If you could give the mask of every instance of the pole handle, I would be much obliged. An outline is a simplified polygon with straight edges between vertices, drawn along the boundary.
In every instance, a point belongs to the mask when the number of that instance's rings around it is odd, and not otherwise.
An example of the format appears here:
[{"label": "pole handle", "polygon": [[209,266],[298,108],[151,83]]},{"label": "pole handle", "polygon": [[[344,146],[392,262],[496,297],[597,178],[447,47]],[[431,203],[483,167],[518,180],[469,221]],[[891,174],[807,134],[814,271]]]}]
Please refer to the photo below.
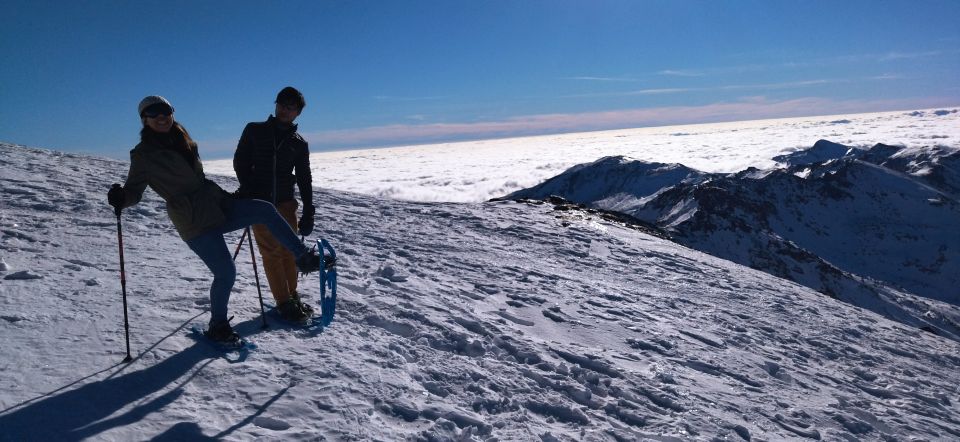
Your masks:
[{"label": "pole handle", "polygon": [[[118,224],[120,222],[120,218],[122,209],[120,205],[116,205],[118,206],[114,206],[114,212],[118,220]],[[119,184],[116,183],[111,186],[111,190],[114,189],[119,189],[123,187]]]}]

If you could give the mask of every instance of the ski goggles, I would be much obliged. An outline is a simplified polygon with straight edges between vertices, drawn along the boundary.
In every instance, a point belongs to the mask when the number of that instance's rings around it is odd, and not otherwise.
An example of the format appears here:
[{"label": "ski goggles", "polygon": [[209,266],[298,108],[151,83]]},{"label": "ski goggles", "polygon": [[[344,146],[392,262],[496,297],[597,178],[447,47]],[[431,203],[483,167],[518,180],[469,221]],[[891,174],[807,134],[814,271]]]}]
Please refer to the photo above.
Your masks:
[{"label": "ski goggles", "polygon": [[157,103],[146,108],[143,112],[142,116],[149,118],[155,118],[159,116],[170,116],[174,112],[173,108],[163,103]]}]

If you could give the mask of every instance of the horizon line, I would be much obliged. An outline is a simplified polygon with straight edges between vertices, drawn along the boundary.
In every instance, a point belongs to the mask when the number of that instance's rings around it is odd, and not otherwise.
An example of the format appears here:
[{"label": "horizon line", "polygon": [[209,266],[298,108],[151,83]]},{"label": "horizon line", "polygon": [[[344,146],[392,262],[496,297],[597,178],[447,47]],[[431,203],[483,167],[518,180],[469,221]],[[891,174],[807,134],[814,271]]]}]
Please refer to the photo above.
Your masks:
[{"label": "horizon line", "polygon": [[[841,101],[812,97],[780,101],[767,101],[765,97],[755,97],[736,102],[722,102],[699,106],[671,106],[577,113],[535,114],[512,117],[496,121],[459,123],[395,124],[323,131],[300,132],[311,146],[311,153],[375,149],[560,135],[664,127],[847,115],[928,110],[945,107],[960,108],[960,98],[931,97],[901,100],[851,100]],[[227,158],[236,149],[236,139],[199,139],[202,153],[211,161]],[[41,146],[5,140],[0,141],[8,144],[102,157],[106,151]]]},{"label": "horizon line", "polygon": [[632,129],[812,117],[934,109],[940,107],[960,107],[960,98],[931,97],[902,100],[851,100],[841,101],[811,97],[780,101],[768,101],[762,96],[742,101],[710,104],[701,106],[671,106],[576,113],[533,114],[486,122],[411,124],[396,124],[324,131],[300,132],[311,145],[329,145],[322,151],[336,151],[501,139]]}]

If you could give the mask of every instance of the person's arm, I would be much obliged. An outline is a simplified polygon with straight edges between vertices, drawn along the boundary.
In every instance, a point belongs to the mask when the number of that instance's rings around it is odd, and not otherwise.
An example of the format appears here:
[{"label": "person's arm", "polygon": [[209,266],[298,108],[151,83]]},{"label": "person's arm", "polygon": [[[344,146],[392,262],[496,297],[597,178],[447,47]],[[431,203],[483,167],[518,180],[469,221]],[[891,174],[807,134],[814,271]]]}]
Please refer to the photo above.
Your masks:
[{"label": "person's arm", "polygon": [[303,151],[298,153],[295,163],[295,174],[302,202],[302,215],[299,221],[298,226],[299,233],[304,236],[310,235],[313,231],[315,222],[314,220],[315,212],[312,195],[312,176],[309,161],[309,149],[307,143],[304,141]]},{"label": "person's arm", "polygon": [[312,175],[310,167],[309,154],[309,149],[308,144],[304,141],[302,151],[297,153],[297,157],[294,166],[294,172],[296,177],[302,203],[304,208],[313,207],[312,188]]},{"label": "person's arm", "polygon": [[131,152],[131,161],[130,166],[125,183],[123,187],[124,203],[122,208],[130,207],[138,203],[142,199],[142,195],[146,188],[149,182],[149,173],[147,167],[146,160],[139,154]]},{"label": "person's arm", "polygon": [[243,131],[234,155],[233,164],[236,175],[240,185],[241,190],[248,190],[252,184],[253,166],[253,147],[251,131],[251,127],[249,123]]}]

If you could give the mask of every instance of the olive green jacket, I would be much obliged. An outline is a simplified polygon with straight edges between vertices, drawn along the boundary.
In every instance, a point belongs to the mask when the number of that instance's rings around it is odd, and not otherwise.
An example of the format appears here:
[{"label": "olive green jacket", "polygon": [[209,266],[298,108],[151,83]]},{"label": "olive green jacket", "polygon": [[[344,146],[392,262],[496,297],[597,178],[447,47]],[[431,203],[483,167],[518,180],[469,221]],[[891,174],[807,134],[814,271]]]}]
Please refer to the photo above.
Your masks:
[{"label": "olive green jacket", "polygon": [[199,157],[195,157],[191,165],[185,155],[173,149],[162,147],[159,143],[148,141],[140,142],[130,153],[131,159],[130,167],[124,187],[126,201],[124,207],[135,205],[140,201],[147,185],[165,200],[168,215],[182,239],[187,241],[211,229],[221,225],[226,221],[223,209],[229,202],[230,196],[216,184],[205,178]]}]

